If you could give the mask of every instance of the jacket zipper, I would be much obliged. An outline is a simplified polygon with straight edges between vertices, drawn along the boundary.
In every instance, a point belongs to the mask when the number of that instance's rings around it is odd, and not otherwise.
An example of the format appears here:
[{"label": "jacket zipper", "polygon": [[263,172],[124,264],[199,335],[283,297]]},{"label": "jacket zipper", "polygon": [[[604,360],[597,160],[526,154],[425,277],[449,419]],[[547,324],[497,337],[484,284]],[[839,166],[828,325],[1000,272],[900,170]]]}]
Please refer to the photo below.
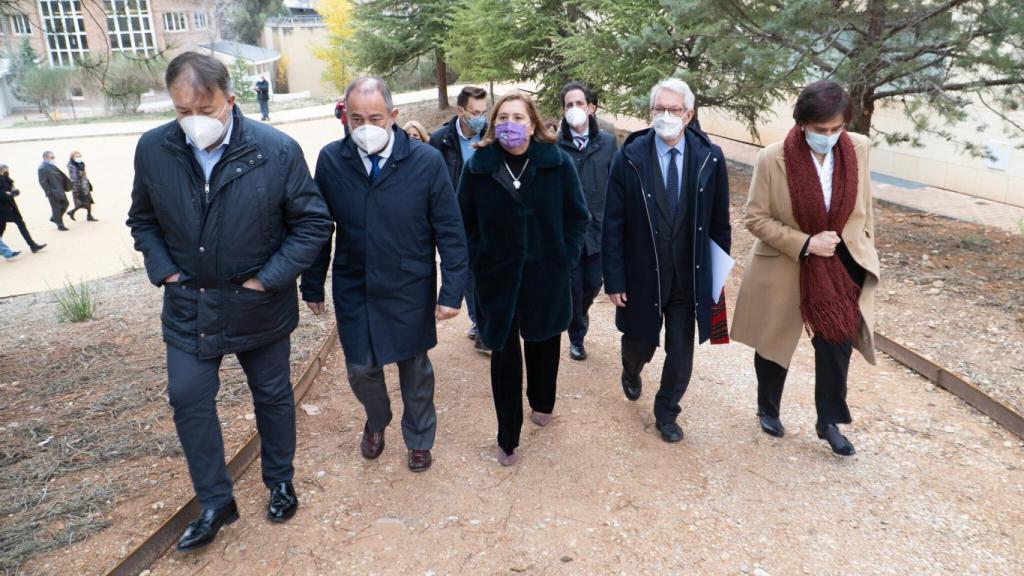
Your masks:
[{"label": "jacket zipper", "polygon": [[658,290],[658,298],[656,306],[660,314],[660,308],[662,296],[660,282],[660,263],[658,258],[657,245],[649,207],[646,201],[647,194],[644,189],[640,172],[636,165],[632,161],[627,159],[627,161],[636,173],[640,184],[641,194],[641,198],[646,212],[655,260],[656,266],[656,283]]},{"label": "jacket zipper", "polygon": [[[710,151],[701,166],[697,175],[696,182],[698,190],[695,192],[697,196],[694,208],[694,221],[692,251],[693,265],[697,266],[696,260],[697,242],[697,232],[700,213],[699,207],[701,186],[700,185],[700,177],[711,155]],[[699,307],[699,298],[697,288],[697,274],[693,274],[693,292],[695,303],[695,317],[696,315],[696,308]]]}]

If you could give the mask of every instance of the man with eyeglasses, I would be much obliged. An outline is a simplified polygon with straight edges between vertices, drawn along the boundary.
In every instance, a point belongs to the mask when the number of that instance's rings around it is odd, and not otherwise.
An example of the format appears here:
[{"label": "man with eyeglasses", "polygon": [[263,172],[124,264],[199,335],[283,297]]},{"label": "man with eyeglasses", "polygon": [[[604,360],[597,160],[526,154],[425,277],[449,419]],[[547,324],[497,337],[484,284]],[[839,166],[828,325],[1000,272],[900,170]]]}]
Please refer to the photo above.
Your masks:
[{"label": "man with eyeglasses", "polygon": [[652,127],[630,135],[613,161],[606,198],[602,244],[605,290],[616,307],[616,326],[622,333],[622,388],[628,400],[638,400],[642,390],[641,372],[660,344],[661,326],[664,321],[666,358],[659,388],[654,401],[655,424],[665,442],[679,442],[684,434],[677,420],[681,410],[679,405],[691,378],[695,324],[702,344],[711,337],[711,242],[728,253],[731,245],[727,171],[723,152],[706,135],[690,126],[695,98],[685,81],[670,79],[657,83],[649,93]]},{"label": "man with eyeglasses", "polygon": [[[460,179],[463,166],[468,163],[475,151],[474,144],[478,143],[487,129],[487,91],[481,87],[467,86],[462,89],[457,98],[456,114],[447,122],[430,135],[429,144],[440,151],[448,168],[452,183],[457,186]],[[467,337],[475,342],[475,350],[484,353],[490,353],[477,336],[474,292],[475,284],[470,272],[466,288],[465,297],[471,324]]]}]

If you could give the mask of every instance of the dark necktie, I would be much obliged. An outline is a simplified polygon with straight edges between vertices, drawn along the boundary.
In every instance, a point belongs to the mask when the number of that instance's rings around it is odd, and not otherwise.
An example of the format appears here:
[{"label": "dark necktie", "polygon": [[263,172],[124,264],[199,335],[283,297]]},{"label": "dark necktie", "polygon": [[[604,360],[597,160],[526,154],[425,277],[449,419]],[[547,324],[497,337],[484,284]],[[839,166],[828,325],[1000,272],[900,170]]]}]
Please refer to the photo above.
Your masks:
[{"label": "dark necktie", "polygon": [[573,138],[574,142],[578,149],[582,151],[586,145],[586,137],[580,136],[574,136]]},{"label": "dark necktie", "polygon": [[669,205],[670,212],[673,222],[675,219],[679,203],[680,181],[680,177],[676,160],[680,152],[675,147],[670,150],[670,156],[667,173],[666,193]]},{"label": "dark necktie", "polygon": [[371,163],[371,167],[369,176],[371,185],[375,183],[379,177],[381,173],[381,168],[379,163],[381,159],[381,156],[377,154],[372,154],[367,156]]}]

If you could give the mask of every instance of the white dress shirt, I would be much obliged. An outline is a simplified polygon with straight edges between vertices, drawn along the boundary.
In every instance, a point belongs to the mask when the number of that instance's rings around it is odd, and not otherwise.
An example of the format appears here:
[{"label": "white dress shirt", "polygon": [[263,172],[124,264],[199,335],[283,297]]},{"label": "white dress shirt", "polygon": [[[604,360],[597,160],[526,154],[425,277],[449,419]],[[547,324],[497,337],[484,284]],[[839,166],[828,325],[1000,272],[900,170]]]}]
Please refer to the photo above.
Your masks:
[{"label": "white dress shirt", "polygon": [[817,171],[823,195],[826,212],[830,212],[830,208],[832,193],[832,179],[834,166],[833,163],[833,153],[830,149],[825,156],[823,163],[819,164],[817,157],[812,150],[811,154],[813,163]]}]

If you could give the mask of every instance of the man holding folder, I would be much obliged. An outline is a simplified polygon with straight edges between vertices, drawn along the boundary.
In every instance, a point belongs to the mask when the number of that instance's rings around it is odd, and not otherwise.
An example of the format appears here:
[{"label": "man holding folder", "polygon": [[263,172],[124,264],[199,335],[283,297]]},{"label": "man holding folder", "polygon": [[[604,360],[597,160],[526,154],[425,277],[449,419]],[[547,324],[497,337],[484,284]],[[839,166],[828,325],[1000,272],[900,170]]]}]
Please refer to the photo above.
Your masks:
[{"label": "man holding folder", "polygon": [[652,127],[630,135],[613,161],[607,193],[602,244],[605,291],[617,307],[616,326],[622,333],[622,389],[629,400],[638,400],[642,391],[641,371],[660,343],[661,326],[664,320],[666,359],[653,409],[658,430],[666,442],[679,442],[684,436],[677,420],[681,410],[679,405],[691,378],[695,326],[701,343],[712,337],[713,305],[719,320],[724,320],[721,283],[713,296],[713,267],[731,248],[727,171],[723,152],[700,131],[686,127],[693,116],[694,94],[682,80],[667,79],[655,85],[649,93]]}]

